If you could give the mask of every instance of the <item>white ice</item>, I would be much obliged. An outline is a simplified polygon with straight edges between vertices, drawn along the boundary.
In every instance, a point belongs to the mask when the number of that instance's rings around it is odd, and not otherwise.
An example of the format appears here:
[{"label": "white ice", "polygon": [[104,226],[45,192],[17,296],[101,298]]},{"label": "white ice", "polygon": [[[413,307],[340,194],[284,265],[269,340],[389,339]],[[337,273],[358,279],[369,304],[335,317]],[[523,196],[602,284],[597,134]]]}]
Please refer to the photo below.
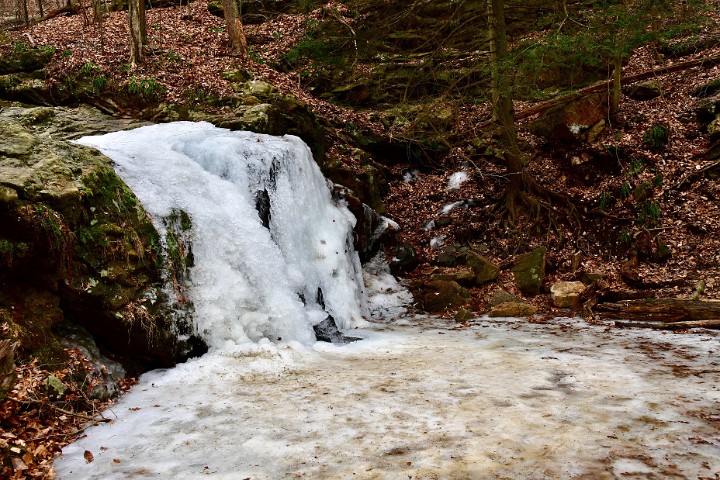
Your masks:
[{"label": "white ice", "polygon": [[[263,338],[312,344],[314,340],[312,325],[324,319],[325,315],[318,300],[318,289],[322,290],[325,310],[334,317],[340,328],[351,328],[363,324],[366,313],[359,260],[352,244],[351,230],[355,220],[345,206],[333,204],[326,182],[306,145],[295,136],[276,137],[217,128],[208,123],[178,122],[151,126],[95,137],[84,137],[77,142],[97,148],[115,161],[116,171],[135,193],[162,231],[161,219],[177,208],[188,213],[192,222],[192,246],[195,263],[190,275],[189,295],[195,309],[195,320],[199,331],[213,348],[231,350],[249,341],[257,341]],[[271,212],[269,229],[264,227],[256,210],[256,195],[264,191],[268,193]]]},{"label": "white ice", "polygon": [[[572,320],[558,320],[550,325],[531,324],[524,320],[485,320],[470,328],[454,330],[442,321],[424,318],[421,326],[382,326],[353,332],[366,340],[342,347],[317,343],[313,350],[299,345],[274,345],[264,340],[233,356],[212,353],[165,372],[151,372],[106,415],[114,421],[88,430],[88,436],[65,448],[55,465],[60,479],[294,479],[566,479],[716,478],[720,473],[720,353],[717,334],[703,333],[684,335],[613,329]],[[86,449],[95,456],[90,464],[82,456]]]},{"label": "white ice", "polygon": [[447,214],[448,213],[459,206],[463,205],[466,202],[462,201],[458,201],[448,204],[444,205],[441,210],[442,215],[443,214]]},{"label": "white ice", "polygon": [[459,171],[452,174],[449,179],[448,184],[447,190],[452,190],[460,188],[461,185],[469,179],[468,174],[464,171]]}]

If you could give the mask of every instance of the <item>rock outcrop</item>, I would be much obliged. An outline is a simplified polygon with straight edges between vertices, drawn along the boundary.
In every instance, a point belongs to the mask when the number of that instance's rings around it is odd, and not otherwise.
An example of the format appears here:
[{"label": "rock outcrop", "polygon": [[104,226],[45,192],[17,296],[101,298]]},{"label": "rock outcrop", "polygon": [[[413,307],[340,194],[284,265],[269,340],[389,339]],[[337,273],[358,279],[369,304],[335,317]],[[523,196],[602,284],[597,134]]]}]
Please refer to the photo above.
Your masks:
[{"label": "rock outcrop", "polygon": [[[113,171],[109,159],[95,150],[58,139],[62,134],[57,116],[63,110],[45,109],[7,109],[0,112],[0,235],[0,316],[10,327],[9,336],[18,340],[21,353],[39,356],[46,363],[61,361],[64,349],[56,332],[63,323],[80,324],[93,335],[102,349],[124,359],[131,368],[137,370],[170,365],[202,349],[201,341],[190,335],[186,341],[178,341],[178,330],[190,333],[164,310],[168,302],[162,289],[162,258],[158,233],[133,194]],[[44,129],[43,123],[55,127]]]}]

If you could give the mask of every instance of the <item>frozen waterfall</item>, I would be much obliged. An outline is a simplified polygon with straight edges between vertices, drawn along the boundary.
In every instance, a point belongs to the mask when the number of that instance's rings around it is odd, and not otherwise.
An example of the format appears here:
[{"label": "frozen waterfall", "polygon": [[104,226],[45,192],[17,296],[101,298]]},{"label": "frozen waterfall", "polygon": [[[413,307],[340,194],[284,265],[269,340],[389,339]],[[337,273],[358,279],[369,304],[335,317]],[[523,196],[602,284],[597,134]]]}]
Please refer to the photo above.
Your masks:
[{"label": "frozen waterfall", "polygon": [[237,345],[266,338],[275,341],[298,341],[307,345],[315,340],[312,327],[331,314],[340,328],[351,328],[363,324],[366,311],[361,268],[352,241],[354,218],[344,205],[333,203],[328,185],[304,142],[295,136],[275,137],[247,132],[234,132],[205,123],[179,122],[151,126],[94,137],[80,138],[79,143],[97,148],[115,161],[115,170],[135,193],[163,236],[165,228],[160,220],[179,210],[189,215],[192,224],[191,239],[194,264],[189,277],[188,294],[194,306],[197,331],[213,349],[230,350]]}]

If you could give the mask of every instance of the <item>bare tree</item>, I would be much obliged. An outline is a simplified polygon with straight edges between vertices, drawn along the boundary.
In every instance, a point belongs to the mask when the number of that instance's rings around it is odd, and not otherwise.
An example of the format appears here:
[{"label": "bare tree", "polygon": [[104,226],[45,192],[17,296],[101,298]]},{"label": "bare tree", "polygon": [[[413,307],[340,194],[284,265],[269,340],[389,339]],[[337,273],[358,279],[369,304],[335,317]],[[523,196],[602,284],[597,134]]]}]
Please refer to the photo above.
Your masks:
[{"label": "bare tree", "polygon": [[143,61],[143,45],[147,44],[146,28],[145,9],[144,0],[128,0],[128,16],[130,35],[130,64],[133,68]]},{"label": "bare tree", "polygon": [[243,56],[247,55],[247,43],[242,23],[235,0],[222,0],[223,11],[232,52]]}]

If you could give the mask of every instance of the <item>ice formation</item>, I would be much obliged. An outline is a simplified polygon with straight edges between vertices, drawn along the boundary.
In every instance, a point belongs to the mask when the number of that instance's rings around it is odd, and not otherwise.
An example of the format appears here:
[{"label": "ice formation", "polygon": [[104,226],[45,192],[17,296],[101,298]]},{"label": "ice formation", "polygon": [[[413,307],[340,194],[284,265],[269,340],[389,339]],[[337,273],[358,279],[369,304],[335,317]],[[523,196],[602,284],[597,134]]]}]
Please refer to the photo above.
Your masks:
[{"label": "ice formation", "polygon": [[77,142],[97,148],[115,161],[116,171],[135,193],[162,233],[164,227],[159,220],[178,210],[188,213],[192,224],[191,240],[195,264],[190,275],[188,292],[194,305],[196,327],[212,348],[231,350],[241,344],[262,339],[293,341],[310,344],[314,341],[313,326],[331,314],[340,328],[350,328],[363,324],[366,313],[361,269],[351,236],[355,219],[345,206],[333,203],[328,186],[308,147],[299,138],[292,136],[276,137],[246,132],[233,132],[204,123],[179,122],[146,127],[94,137],[84,137]]},{"label": "ice formation", "polygon": [[449,179],[448,184],[447,190],[452,190],[460,188],[461,184],[469,180],[468,174],[464,171],[459,171],[452,174]]}]

